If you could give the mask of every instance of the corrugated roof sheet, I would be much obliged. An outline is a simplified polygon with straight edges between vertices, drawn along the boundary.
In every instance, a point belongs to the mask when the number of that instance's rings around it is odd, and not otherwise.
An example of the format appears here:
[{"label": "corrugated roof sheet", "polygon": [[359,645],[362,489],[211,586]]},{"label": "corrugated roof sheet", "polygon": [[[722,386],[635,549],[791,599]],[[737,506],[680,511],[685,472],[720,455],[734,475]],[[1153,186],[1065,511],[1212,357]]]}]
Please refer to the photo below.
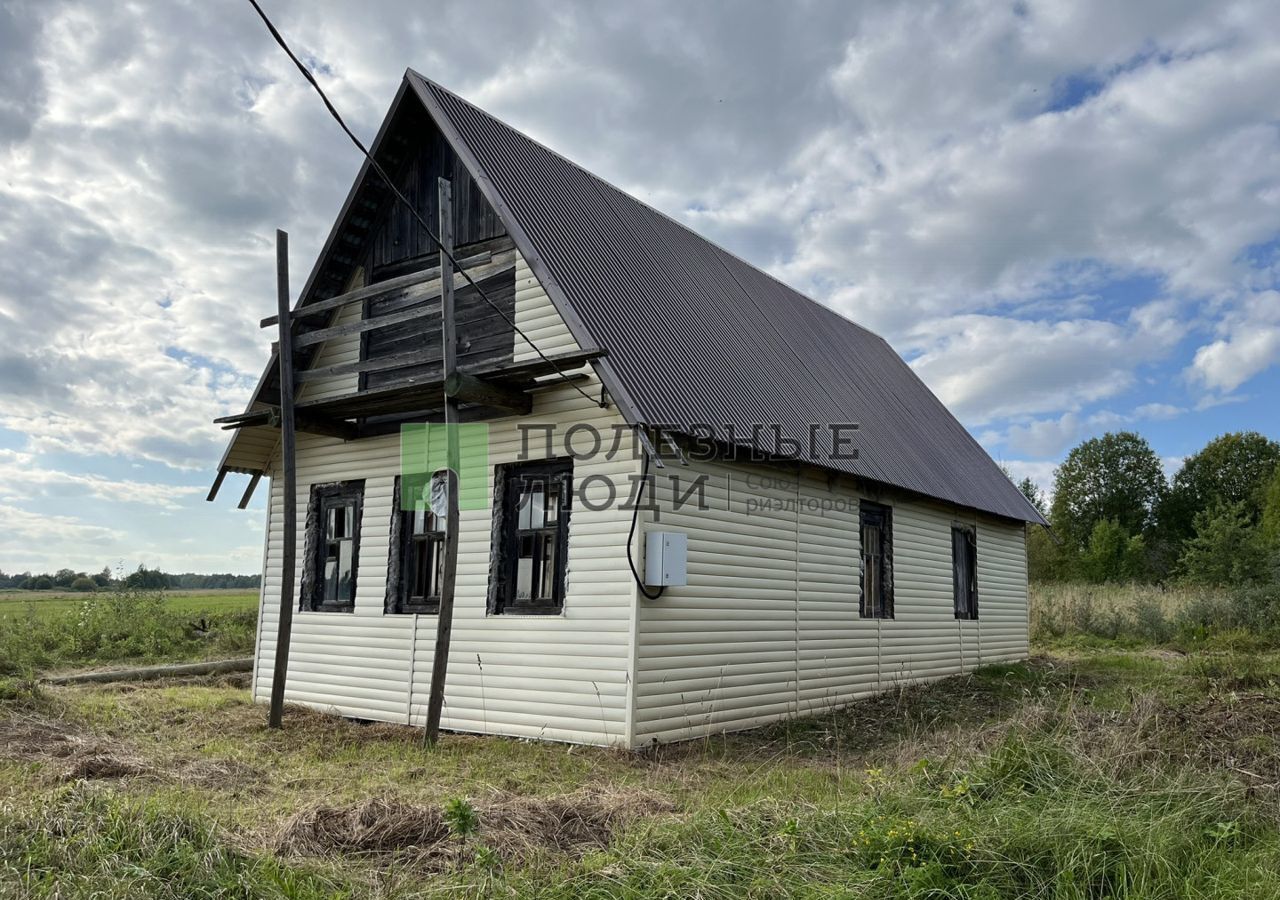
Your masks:
[{"label": "corrugated roof sheet", "polygon": [[[687,432],[708,424],[723,438],[749,439],[753,426],[778,427],[782,438],[799,441],[805,459],[817,465],[1010,518],[1036,522],[1044,521],[969,433],[882,338],[808,298],[411,70],[408,80],[478,181],[541,276],[555,282],[547,290],[609,355],[597,363],[603,379],[619,387],[634,418]],[[810,425],[858,423],[858,459],[834,458],[828,440],[810,447]]]}]

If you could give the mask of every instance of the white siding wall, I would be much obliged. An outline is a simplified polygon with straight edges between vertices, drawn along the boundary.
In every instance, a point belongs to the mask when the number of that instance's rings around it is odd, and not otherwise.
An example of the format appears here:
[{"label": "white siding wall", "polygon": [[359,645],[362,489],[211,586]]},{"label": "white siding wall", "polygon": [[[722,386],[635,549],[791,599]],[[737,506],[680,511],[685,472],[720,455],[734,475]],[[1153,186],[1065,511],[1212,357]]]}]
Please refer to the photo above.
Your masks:
[{"label": "white siding wall", "polygon": [[[630,704],[634,590],[625,555],[629,516],[616,505],[597,511],[578,504],[571,516],[565,609],[559,616],[486,615],[491,510],[463,510],[460,519],[459,573],[443,727],[451,729],[601,744],[629,743],[627,712]],[[401,466],[398,434],[349,442],[300,434],[298,448],[298,533],[295,591],[301,580],[307,507],[311,484],[363,478],[365,485],[354,613],[297,611],[296,602],[286,700],[355,717],[422,724],[429,692],[436,624],[435,615],[387,615],[384,610],[390,520],[395,506],[394,483]],[[536,393],[532,415],[489,422],[489,467],[518,460],[523,446],[518,424],[546,423],[557,426],[555,455],[564,455],[563,434],[568,425],[587,421],[608,436],[621,420],[614,409],[602,410],[566,385]],[[273,478],[258,655],[254,684],[256,699],[269,698],[278,618],[282,540],[282,486]],[[546,354],[571,349],[576,345],[523,260],[517,272],[516,321]],[[574,462],[574,484],[599,474],[625,491],[638,464],[626,453]],[[357,358],[358,340],[331,342],[317,355],[316,366]],[[354,376],[308,384],[308,398],[355,390]],[[609,494],[608,486],[596,479],[586,497],[598,506]],[[542,432],[533,431],[528,447],[531,457],[544,455]],[[598,397],[599,382],[583,381],[582,388]]]},{"label": "white siding wall", "polygon": [[[884,496],[868,497],[893,506],[894,620],[859,618],[858,491],[842,480],[831,485],[822,473],[713,462],[659,472],[660,522],[648,522],[646,528],[685,531],[689,537],[689,585],[668,589],[659,600],[639,600],[634,742],[678,740],[714,731],[749,727],[786,716],[820,710],[902,682],[941,677],[995,661],[1022,658],[1027,652],[1025,556],[1022,526],[925,502]],[[958,520],[977,525],[980,620],[958,622],[953,615],[950,528]],[[687,482],[698,474],[707,474],[706,509],[698,511],[695,502],[675,511],[672,488],[663,479],[674,471]]]},{"label": "white siding wall", "polygon": [[516,284],[515,309],[516,325],[533,344],[536,350],[518,334],[515,338],[514,361],[521,362],[538,358],[538,350],[548,356],[580,349],[563,320],[522,255],[516,250]]}]

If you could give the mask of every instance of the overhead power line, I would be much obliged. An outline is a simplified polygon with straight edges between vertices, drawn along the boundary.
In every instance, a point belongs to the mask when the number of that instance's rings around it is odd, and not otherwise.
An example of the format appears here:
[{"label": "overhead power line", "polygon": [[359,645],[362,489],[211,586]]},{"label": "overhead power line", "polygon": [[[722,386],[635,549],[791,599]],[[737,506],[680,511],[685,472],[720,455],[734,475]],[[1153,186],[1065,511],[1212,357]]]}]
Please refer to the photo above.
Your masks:
[{"label": "overhead power line", "polygon": [[318,94],[330,114],[366,159],[371,167],[416,220],[441,253],[452,263],[453,267],[491,308],[527,343],[542,360],[550,365],[558,376],[591,403],[604,407],[605,403],[592,397],[551,359],[519,328],[511,317],[489,297],[475,280],[459,264],[453,253],[447,249],[413,204],[404,195],[358,137],[353,133],[308,68],[291,49],[285,39],[256,0],[248,0],[275,40]]}]

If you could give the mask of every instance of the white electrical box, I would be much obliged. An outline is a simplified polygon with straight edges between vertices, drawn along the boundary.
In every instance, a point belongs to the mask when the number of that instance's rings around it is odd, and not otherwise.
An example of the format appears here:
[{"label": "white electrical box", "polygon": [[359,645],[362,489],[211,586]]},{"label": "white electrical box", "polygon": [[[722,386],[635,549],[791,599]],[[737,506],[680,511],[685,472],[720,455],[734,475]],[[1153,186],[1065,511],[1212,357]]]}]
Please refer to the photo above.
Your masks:
[{"label": "white electrical box", "polygon": [[687,584],[687,534],[674,532],[650,531],[646,537],[645,574],[646,585],[654,587],[665,586],[683,586]]}]

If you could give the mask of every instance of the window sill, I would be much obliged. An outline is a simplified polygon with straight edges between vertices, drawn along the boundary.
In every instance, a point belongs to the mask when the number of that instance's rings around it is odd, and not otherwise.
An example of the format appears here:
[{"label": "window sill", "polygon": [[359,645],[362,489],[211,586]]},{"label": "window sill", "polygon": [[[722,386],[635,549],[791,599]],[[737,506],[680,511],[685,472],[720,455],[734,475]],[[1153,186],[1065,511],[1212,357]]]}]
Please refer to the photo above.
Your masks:
[{"label": "window sill", "polygon": [[523,608],[488,611],[487,617],[552,617],[564,615],[564,607],[551,609]]},{"label": "window sill", "polygon": [[354,604],[341,606],[323,605],[303,608],[300,612],[323,613],[354,613]]}]

